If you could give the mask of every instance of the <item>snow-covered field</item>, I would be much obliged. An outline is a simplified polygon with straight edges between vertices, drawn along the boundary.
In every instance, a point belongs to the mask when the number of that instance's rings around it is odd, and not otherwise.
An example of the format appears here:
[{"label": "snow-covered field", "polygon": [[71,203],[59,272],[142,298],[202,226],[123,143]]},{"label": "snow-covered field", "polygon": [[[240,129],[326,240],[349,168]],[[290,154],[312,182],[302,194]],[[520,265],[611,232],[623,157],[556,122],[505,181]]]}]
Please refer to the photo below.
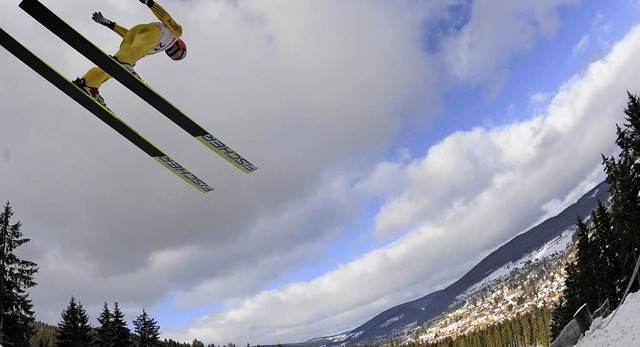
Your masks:
[{"label": "snow-covered field", "polygon": [[599,318],[594,321],[592,327],[578,343],[575,347],[602,347],[606,346],[617,347],[627,347],[640,346],[640,292],[628,294],[623,305],[618,308],[617,312],[613,317],[613,313],[604,319]]}]

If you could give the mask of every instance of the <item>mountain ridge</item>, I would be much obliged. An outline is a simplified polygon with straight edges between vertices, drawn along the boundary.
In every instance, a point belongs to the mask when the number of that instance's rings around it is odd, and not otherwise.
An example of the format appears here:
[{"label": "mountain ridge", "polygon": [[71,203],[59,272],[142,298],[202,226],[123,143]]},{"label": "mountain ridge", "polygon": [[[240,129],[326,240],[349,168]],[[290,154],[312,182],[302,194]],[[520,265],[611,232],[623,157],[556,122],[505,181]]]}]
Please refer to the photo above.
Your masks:
[{"label": "mountain ridge", "polygon": [[354,345],[382,343],[391,339],[398,334],[416,328],[446,312],[450,311],[450,306],[455,303],[456,298],[503,266],[517,261],[560,235],[565,231],[575,225],[577,215],[584,217],[589,216],[590,212],[597,207],[598,201],[606,201],[608,197],[609,185],[605,182],[601,182],[572,204],[556,215],[521,233],[497,248],[459,279],[444,289],[430,293],[422,297],[387,309],[353,330],[338,335],[315,338],[301,343],[287,344],[291,346],[308,345],[332,347],[348,345]]}]

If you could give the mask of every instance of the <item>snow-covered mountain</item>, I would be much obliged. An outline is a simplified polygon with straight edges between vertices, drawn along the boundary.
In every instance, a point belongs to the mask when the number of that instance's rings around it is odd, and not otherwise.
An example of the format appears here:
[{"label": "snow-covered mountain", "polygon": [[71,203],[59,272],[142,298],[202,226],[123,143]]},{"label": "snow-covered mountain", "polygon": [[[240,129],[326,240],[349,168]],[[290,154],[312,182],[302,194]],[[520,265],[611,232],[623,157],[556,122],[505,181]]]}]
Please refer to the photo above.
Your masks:
[{"label": "snow-covered mountain", "polygon": [[488,287],[502,279],[510,277],[513,273],[533,264],[539,263],[543,260],[566,251],[574,242],[574,237],[577,227],[571,226],[558,236],[547,242],[539,248],[523,257],[515,262],[510,262],[504,265],[490,274],[481,281],[475,284],[456,298],[461,301]]},{"label": "snow-covered mountain", "polygon": [[381,343],[397,337],[407,336],[427,322],[454,309],[476,292],[518,269],[543,260],[548,257],[563,251],[572,244],[577,214],[587,217],[593,209],[597,207],[598,200],[606,201],[609,187],[604,181],[559,214],[546,220],[533,228],[519,235],[500,247],[484,259],[460,279],[444,289],[427,295],[419,299],[396,306],[381,313],[356,329],[334,336],[317,338],[300,344],[333,347],[334,346]]}]

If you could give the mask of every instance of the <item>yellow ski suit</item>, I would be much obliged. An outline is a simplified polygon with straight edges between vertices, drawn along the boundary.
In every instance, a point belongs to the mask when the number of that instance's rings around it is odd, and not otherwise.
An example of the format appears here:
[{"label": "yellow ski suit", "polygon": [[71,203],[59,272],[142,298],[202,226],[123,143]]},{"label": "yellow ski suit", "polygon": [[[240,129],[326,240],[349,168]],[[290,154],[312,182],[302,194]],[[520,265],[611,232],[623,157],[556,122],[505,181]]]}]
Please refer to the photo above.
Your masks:
[{"label": "yellow ski suit", "polygon": [[[114,56],[120,63],[128,64],[132,67],[141,59],[148,55],[157,53],[170,47],[178,38],[182,36],[182,27],[169,15],[167,11],[156,2],[149,8],[161,22],[136,25],[129,30],[119,25],[114,23],[112,30],[118,34],[123,38],[119,50]],[[94,88],[98,88],[111,77],[99,67],[94,67],[87,72],[83,77],[87,86]]]}]

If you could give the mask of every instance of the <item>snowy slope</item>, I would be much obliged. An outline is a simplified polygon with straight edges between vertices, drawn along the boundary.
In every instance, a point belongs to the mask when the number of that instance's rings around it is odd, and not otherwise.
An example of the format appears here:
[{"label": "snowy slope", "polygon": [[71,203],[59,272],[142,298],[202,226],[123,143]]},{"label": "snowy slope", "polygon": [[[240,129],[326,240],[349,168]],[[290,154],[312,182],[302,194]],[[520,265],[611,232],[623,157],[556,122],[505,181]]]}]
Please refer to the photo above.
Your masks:
[{"label": "snowy slope", "polygon": [[618,308],[617,312],[604,319],[599,318],[594,321],[592,327],[578,343],[575,347],[604,347],[609,346],[613,347],[630,346],[640,346],[640,292],[629,294],[623,305]]},{"label": "snowy slope", "polygon": [[466,291],[456,298],[456,300],[464,300],[472,296],[479,290],[509,276],[514,271],[522,268],[527,264],[539,262],[557,253],[564,253],[572,243],[572,239],[577,229],[574,225],[565,230],[562,234],[549,241],[536,250],[526,255],[519,260],[510,262],[506,264],[490,274],[484,279],[471,287]]}]

